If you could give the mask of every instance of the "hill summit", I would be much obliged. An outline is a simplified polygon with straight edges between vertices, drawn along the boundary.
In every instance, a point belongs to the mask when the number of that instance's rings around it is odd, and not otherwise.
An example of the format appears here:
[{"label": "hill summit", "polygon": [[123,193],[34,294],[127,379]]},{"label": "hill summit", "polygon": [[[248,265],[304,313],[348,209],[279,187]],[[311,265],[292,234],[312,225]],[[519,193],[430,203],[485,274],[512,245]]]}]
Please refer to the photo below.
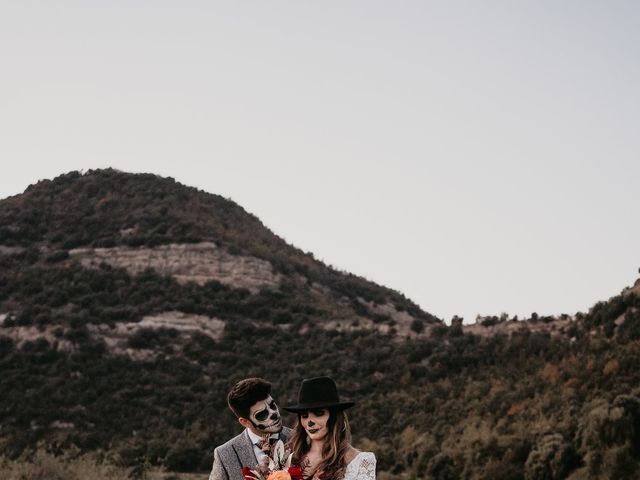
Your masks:
[{"label": "hill summit", "polygon": [[[174,279],[183,286],[192,282],[203,287],[214,285],[240,296],[250,294],[272,297],[286,292],[286,303],[277,308],[260,308],[243,312],[243,316],[259,322],[276,322],[282,324],[324,323],[332,328],[371,328],[414,336],[427,325],[441,322],[398,293],[353,275],[332,269],[290,245],[267,229],[258,219],[230,200],[181,185],[170,178],[163,178],[150,174],[129,174],[110,169],[82,173],[74,172],[30,186],[23,194],[0,201],[0,247],[5,252],[37,252],[45,264],[63,266],[77,265],[97,269],[108,266],[136,275],[148,270]],[[192,313],[206,313],[207,307],[187,309]],[[161,314],[155,309],[144,313]]]}]

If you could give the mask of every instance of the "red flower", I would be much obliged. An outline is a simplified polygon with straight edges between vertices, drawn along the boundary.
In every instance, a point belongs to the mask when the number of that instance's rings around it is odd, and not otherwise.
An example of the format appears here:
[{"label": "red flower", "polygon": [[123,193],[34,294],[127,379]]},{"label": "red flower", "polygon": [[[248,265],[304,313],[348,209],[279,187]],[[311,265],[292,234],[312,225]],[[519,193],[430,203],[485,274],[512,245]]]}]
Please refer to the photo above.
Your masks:
[{"label": "red flower", "polygon": [[245,466],[242,470],[242,474],[245,480],[256,480],[256,478],[255,473],[251,467]]},{"label": "red flower", "polygon": [[302,480],[303,478],[303,473],[301,469],[297,467],[293,466],[288,469],[288,472],[293,480]]}]

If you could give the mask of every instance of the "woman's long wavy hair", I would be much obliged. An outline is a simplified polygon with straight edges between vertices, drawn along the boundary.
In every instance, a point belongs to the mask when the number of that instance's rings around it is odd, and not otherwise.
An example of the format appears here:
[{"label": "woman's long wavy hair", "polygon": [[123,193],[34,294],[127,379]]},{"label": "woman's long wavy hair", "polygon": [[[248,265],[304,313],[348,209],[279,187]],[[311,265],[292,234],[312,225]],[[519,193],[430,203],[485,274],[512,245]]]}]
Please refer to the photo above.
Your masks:
[{"label": "woman's long wavy hair", "polygon": [[[316,471],[322,472],[320,478],[324,480],[339,480],[343,478],[347,464],[345,458],[351,443],[351,433],[347,415],[342,409],[329,409],[330,414],[327,426],[328,431],[324,441],[322,452],[322,459],[314,472],[304,472],[306,477],[312,476]],[[293,455],[293,463],[300,466],[304,458],[310,449],[310,441],[300,419],[302,414],[298,414],[298,418],[292,435],[288,443]]]}]

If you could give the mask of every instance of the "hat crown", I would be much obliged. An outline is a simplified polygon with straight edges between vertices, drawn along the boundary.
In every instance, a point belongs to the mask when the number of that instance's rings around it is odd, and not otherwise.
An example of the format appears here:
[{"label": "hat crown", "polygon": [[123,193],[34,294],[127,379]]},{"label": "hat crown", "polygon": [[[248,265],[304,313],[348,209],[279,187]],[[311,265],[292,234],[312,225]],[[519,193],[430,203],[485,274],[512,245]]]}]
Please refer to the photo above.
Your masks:
[{"label": "hat crown", "polygon": [[336,384],[330,377],[317,377],[303,380],[299,392],[299,397],[298,399],[300,404],[316,404],[325,403],[330,404],[339,403],[339,397]]},{"label": "hat crown", "polygon": [[354,405],[354,402],[348,401],[341,401],[338,392],[336,384],[332,378],[325,376],[320,377],[316,377],[303,380],[299,390],[298,401],[298,405],[284,406],[285,410],[296,412],[318,408],[330,408],[341,409],[348,408]]}]

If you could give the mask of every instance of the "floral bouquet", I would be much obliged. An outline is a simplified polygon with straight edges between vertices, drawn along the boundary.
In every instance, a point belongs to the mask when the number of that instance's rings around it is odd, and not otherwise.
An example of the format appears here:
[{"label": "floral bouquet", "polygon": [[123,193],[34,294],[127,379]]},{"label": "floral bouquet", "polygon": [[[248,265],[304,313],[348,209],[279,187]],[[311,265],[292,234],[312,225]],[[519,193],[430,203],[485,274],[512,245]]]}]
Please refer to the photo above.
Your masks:
[{"label": "floral bouquet", "polygon": [[282,441],[278,440],[274,446],[272,456],[264,457],[264,461],[256,466],[256,468],[244,467],[242,473],[245,480],[303,480],[303,473],[301,469],[291,465],[292,453],[286,451]]}]

